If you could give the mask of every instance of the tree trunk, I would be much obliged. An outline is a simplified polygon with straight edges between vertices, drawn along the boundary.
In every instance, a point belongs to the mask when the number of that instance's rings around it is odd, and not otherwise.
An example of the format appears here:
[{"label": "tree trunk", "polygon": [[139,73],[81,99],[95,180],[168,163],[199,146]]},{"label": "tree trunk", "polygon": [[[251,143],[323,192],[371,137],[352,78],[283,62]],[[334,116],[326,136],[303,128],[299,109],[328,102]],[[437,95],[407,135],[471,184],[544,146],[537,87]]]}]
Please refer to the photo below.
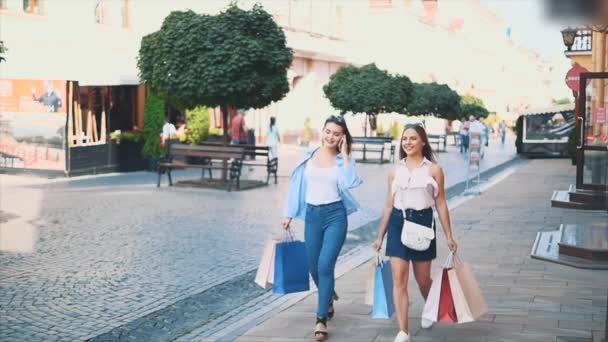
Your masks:
[{"label": "tree trunk", "polygon": [[[220,105],[222,115],[223,133],[223,144],[227,146],[229,143],[228,128],[229,130],[228,123],[228,117],[230,114],[228,110],[228,106],[225,104],[221,104],[223,105]],[[223,160],[222,165],[222,181],[226,182],[227,180],[227,174],[228,162],[227,160]]]},{"label": "tree trunk", "polygon": [[[367,129],[369,116],[366,112],[365,114],[364,125],[364,137],[367,137]],[[364,142],[363,147],[363,161],[367,160],[366,159],[366,145]]]}]

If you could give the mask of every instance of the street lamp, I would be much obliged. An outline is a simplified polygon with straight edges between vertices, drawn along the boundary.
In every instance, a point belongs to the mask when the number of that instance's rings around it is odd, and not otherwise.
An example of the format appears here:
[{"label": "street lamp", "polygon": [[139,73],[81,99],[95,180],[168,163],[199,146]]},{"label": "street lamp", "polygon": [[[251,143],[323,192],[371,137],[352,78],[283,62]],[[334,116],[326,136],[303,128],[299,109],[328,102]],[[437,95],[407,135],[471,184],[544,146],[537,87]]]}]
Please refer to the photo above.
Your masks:
[{"label": "street lamp", "polygon": [[567,48],[567,51],[571,51],[571,48],[574,42],[577,31],[576,29],[573,29],[569,27],[561,31],[563,39],[563,41]]}]

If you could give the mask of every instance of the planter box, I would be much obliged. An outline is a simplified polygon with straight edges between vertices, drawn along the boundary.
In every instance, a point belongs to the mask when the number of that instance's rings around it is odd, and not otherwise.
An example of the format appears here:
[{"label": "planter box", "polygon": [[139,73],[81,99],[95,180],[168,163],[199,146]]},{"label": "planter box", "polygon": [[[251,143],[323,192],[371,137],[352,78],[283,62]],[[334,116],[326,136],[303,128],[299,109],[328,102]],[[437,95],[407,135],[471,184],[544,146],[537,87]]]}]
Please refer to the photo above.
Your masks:
[{"label": "planter box", "polygon": [[209,142],[223,142],[223,136],[219,135],[208,135],[207,140]]},{"label": "planter box", "polygon": [[143,140],[137,142],[125,140],[123,139],[120,144],[118,149],[119,151],[119,171],[124,172],[137,171],[144,170],[148,168],[148,162],[142,155],[142,151],[144,143]]}]

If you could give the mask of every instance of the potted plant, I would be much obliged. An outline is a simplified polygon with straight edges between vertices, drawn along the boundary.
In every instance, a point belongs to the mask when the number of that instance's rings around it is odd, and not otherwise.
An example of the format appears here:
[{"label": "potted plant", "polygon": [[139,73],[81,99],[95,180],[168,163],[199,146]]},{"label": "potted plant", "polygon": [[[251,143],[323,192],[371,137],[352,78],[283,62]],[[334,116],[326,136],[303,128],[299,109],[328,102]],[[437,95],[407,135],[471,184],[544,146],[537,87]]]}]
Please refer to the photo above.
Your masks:
[{"label": "potted plant", "polygon": [[110,138],[116,142],[118,149],[118,159],[119,171],[124,172],[137,171],[146,169],[147,163],[142,154],[142,150],[144,145],[143,132],[136,130],[123,132],[117,131],[110,134]]},{"label": "potted plant", "polygon": [[221,128],[214,127],[210,127],[208,132],[207,141],[212,142],[222,142],[223,136],[223,129]]},{"label": "potted plant", "polygon": [[516,121],[516,126],[512,129],[515,131],[516,135],[516,142],[515,140],[516,150],[519,155],[523,152],[523,116],[519,116]]}]

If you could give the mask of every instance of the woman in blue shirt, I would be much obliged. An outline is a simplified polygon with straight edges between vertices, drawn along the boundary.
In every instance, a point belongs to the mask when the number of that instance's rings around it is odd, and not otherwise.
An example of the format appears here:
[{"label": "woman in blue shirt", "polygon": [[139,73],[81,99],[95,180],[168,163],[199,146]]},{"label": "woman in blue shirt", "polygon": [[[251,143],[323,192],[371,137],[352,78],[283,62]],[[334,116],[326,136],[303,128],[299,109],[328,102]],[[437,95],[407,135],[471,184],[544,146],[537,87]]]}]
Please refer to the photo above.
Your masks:
[{"label": "woman in blue shirt", "polygon": [[309,260],[310,272],[318,289],[318,298],[317,317],[314,335],[317,341],[323,341],[328,338],[327,327],[327,320],[332,318],[334,313],[333,301],[338,299],[334,289],[334,270],[337,258],[346,238],[347,230],[347,216],[358,209],[359,205],[348,190],[359,186],[362,182],[356,171],[355,162],[350,155],[350,149],[352,138],[342,116],[331,116],[325,122],[322,133],[322,146],[308,151],[297,165],[291,176],[285,215],[282,225],[284,229],[288,229],[293,218],[303,219],[305,223],[305,243]]}]

